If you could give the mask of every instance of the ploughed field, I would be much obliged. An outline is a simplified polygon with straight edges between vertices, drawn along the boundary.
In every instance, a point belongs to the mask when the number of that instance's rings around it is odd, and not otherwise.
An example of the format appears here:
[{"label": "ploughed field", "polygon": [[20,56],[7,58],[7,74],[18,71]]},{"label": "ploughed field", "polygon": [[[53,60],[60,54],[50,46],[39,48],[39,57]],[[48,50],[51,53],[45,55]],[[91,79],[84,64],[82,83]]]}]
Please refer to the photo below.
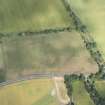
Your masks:
[{"label": "ploughed field", "polygon": [[105,43],[105,7],[104,3],[105,5],[105,0],[67,0],[70,1],[70,4],[72,8],[81,20],[82,20],[83,24],[85,24],[90,32],[92,36],[95,40],[97,43],[98,47],[103,54],[105,59],[105,45],[104,47]]},{"label": "ploughed field", "polygon": [[64,32],[48,34],[39,34],[23,36],[19,36],[14,34],[8,37],[4,37],[2,40],[1,49],[3,56],[4,66],[1,62],[2,68],[2,69],[6,70],[6,78],[15,78],[19,76],[26,75],[38,72],[48,72],[52,73],[56,72],[63,73],[67,72],[72,73],[87,73],[96,72],[98,69],[96,64],[92,58],[91,57],[89,53],[86,49],[84,45],[84,43],[80,36],[80,34],[74,31],[70,32]]},{"label": "ploughed field", "polygon": [[6,86],[2,87],[0,87],[0,104],[3,105],[59,105],[59,103],[56,93],[56,89],[52,80],[53,79],[38,79],[34,80],[24,81],[21,82]]},{"label": "ploughed field", "polygon": [[48,28],[55,28],[60,27],[73,26],[72,22],[66,11],[66,10],[61,0],[0,0],[0,32],[5,32],[5,33],[9,32],[13,32],[30,31],[42,30]]}]

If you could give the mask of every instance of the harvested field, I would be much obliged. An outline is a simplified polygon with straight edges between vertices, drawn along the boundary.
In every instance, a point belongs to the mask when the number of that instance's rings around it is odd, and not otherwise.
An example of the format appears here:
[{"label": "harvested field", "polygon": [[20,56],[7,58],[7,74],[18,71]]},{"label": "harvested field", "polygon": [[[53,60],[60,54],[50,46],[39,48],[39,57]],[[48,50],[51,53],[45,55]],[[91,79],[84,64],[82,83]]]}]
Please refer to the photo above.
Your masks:
[{"label": "harvested field", "polygon": [[64,72],[75,73],[85,73],[96,72],[98,69],[96,64],[90,56],[90,55],[86,49],[82,40],[79,33],[78,33],[74,31],[70,32],[63,32],[45,35],[45,34],[29,36],[19,36],[11,35],[13,36],[3,38],[2,42],[3,52],[5,56],[6,61],[7,75],[8,77],[12,77],[12,74],[17,75],[24,75],[31,74],[35,72],[61,72],[66,73]]}]

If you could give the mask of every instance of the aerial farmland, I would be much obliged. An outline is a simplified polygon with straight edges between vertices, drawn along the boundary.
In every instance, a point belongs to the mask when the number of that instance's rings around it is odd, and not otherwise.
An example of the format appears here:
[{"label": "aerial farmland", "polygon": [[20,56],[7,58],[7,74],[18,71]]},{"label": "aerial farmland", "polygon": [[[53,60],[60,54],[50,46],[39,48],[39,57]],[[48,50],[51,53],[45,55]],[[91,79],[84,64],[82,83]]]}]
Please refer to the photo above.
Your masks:
[{"label": "aerial farmland", "polygon": [[105,40],[105,35],[104,37],[105,29],[105,1],[103,0],[0,0],[0,105],[105,105],[105,46],[104,48]]}]

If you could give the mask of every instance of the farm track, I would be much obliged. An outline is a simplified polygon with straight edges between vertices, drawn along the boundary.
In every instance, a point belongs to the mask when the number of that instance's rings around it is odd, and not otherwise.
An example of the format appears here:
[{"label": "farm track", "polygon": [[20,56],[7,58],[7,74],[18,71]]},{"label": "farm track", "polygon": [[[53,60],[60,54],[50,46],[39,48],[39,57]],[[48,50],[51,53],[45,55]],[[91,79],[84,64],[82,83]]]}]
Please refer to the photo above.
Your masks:
[{"label": "farm track", "polygon": [[60,91],[60,87],[57,85],[60,85],[56,82],[64,80],[63,79],[63,77],[59,78],[55,77],[53,79],[55,86],[58,99],[62,104],[62,105],[66,105],[69,101],[67,98],[66,100],[64,99],[63,98],[61,95]]}]

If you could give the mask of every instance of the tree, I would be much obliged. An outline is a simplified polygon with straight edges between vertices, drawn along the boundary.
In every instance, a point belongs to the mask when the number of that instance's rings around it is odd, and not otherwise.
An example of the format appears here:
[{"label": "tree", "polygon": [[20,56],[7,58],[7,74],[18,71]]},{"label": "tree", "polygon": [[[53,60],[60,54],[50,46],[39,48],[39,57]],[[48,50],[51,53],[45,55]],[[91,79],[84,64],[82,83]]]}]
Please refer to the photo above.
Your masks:
[{"label": "tree", "polygon": [[81,73],[80,72],[79,78],[80,80],[84,80],[85,78],[83,74]]}]

